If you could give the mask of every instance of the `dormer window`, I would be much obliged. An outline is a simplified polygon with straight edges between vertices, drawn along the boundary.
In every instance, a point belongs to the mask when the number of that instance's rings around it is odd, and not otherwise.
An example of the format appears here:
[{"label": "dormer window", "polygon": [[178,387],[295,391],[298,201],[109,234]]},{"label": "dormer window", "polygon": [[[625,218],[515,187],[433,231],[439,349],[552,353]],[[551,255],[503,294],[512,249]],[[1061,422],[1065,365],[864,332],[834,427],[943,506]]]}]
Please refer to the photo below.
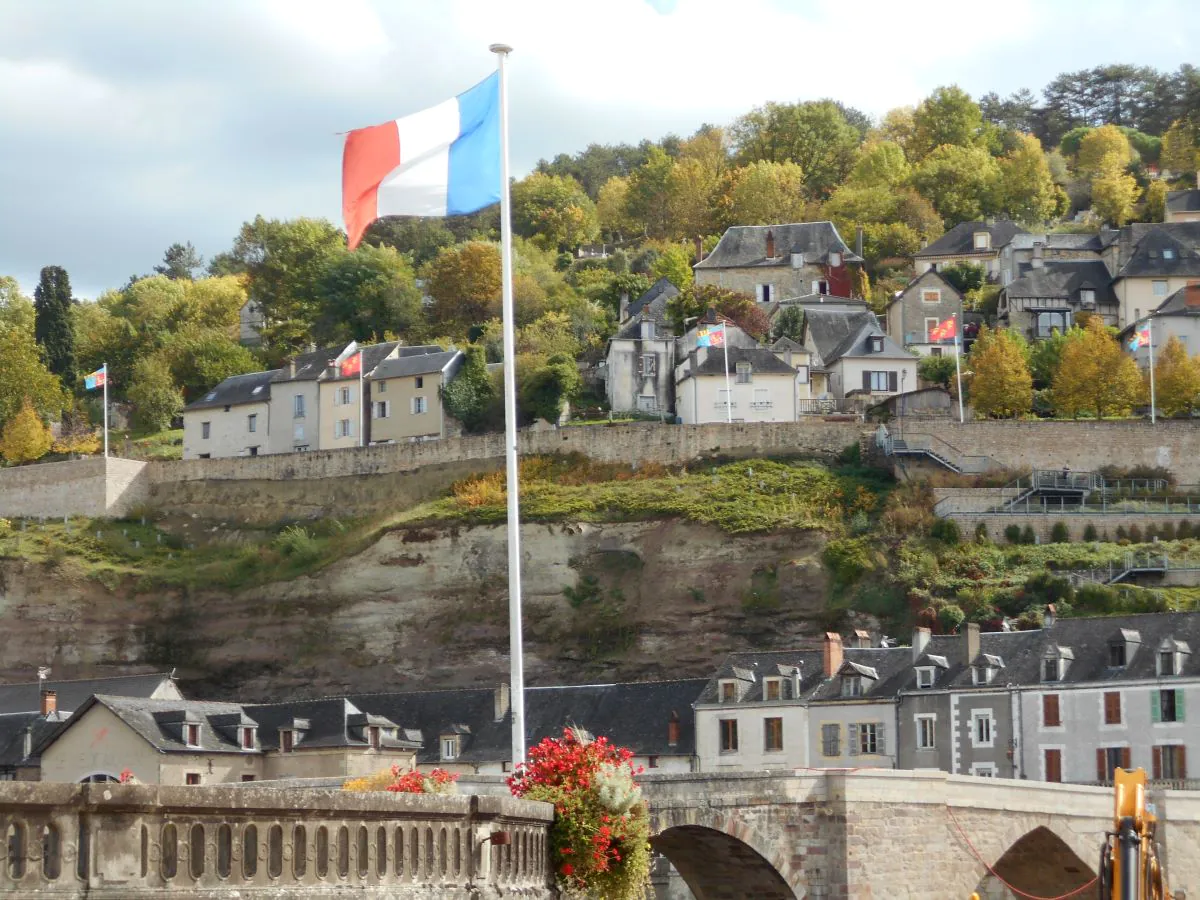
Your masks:
[{"label": "dormer window", "polygon": [[884,346],[884,337],[880,335],[868,337],[868,343],[867,348],[869,353],[879,353],[883,352]]},{"label": "dormer window", "polygon": [[441,737],[441,758],[443,761],[456,759],[459,755],[459,737],[455,734]]},{"label": "dormer window", "polygon": [[1122,642],[1114,642],[1109,645],[1109,666],[1113,668],[1121,668],[1125,667],[1127,663],[1126,652],[1126,645]]},{"label": "dormer window", "polygon": [[240,730],[240,745],[243,750],[251,750],[255,749],[255,729],[251,727],[242,727]]},{"label": "dormer window", "polygon": [[1176,667],[1176,654],[1174,650],[1168,650],[1159,652],[1159,661],[1158,672],[1159,676],[1173,676],[1177,674]]},{"label": "dormer window", "polygon": [[782,678],[768,678],[764,680],[764,700],[771,701],[777,701],[782,699],[783,691],[782,682]]},{"label": "dormer window", "polygon": [[656,332],[655,322],[650,320],[643,320],[641,323],[641,338],[644,340],[655,340]]},{"label": "dormer window", "polygon": [[863,680],[861,676],[857,675],[847,675],[842,677],[842,689],[841,693],[843,697],[858,697],[863,695],[864,691]]},{"label": "dormer window", "polygon": [[1160,644],[1157,663],[1158,675],[1161,677],[1178,675],[1182,673],[1184,662],[1182,658],[1183,654],[1190,654],[1190,647],[1185,642],[1167,638]]},{"label": "dormer window", "polygon": [[184,728],[185,743],[189,747],[200,747],[200,725],[197,723],[185,723]]},{"label": "dormer window", "polygon": [[973,668],[973,684],[978,685],[990,684],[995,677],[996,669],[990,666],[977,666]]},{"label": "dormer window", "polygon": [[720,701],[724,703],[736,702],[736,682],[732,680],[724,680],[719,683],[719,693]]},{"label": "dormer window", "polygon": [[280,753],[289,753],[293,752],[294,746],[294,731],[290,729],[285,729],[280,731]]},{"label": "dormer window", "polygon": [[747,384],[752,382],[752,365],[748,362],[736,362],[736,381],[740,384]]},{"label": "dormer window", "polygon": [[379,726],[368,726],[366,730],[367,732],[367,743],[371,749],[379,749],[381,745],[381,730]]},{"label": "dormer window", "polygon": [[991,238],[990,233],[983,231],[979,231],[973,233],[973,247],[977,250],[986,250],[991,248]]},{"label": "dormer window", "polygon": [[1094,306],[1096,301],[1095,292],[1093,289],[1080,289],[1080,301],[1083,306]]},{"label": "dormer window", "polygon": [[829,254],[829,266],[835,268],[842,265],[842,254],[837,251],[831,251]]},{"label": "dormer window", "polygon": [[933,667],[922,666],[916,669],[917,677],[917,687],[920,689],[928,689],[934,687],[935,679],[935,671]]}]

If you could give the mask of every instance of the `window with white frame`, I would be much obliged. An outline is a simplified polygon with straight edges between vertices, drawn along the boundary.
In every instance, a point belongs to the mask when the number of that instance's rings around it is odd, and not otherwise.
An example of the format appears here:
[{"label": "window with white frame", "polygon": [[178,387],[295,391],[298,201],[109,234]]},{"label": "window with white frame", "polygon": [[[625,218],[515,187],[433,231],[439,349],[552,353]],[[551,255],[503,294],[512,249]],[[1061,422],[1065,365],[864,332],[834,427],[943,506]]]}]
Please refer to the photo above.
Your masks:
[{"label": "window with white frame", "polygon": [[971,774],[978,777],[987,777],[994,778],[998,776],[997,766],[993,763],[974,763],[971,767]]},{"label": "window with white frame", "polygon": [[927,667],[923,666],[916,669],[917,677],[917,688],[924,689],[933,688],[935,681],[935,669],[931,666]]},{"label": "window with white frame", "polygon": [[764,685],[764,700],[775,701],[782,699],[782,678],[766,678],[763,683]]},{"label": "window with white frame", "polygon": [[249,433],[255,433],[257,430],[257,414],[250,414],[247,418],[247,428]]},{"label": "window with white frame", "polygon": [[241,727],[241,745],[242,749],[251,750],[255,748],[255,729],[251,727]]},{"label": "window with white frame", "polygon": [[921,294],[921,301],[924,303],[939,303],[941,300],[941,293],[940,289],[922,289]]},{"label": "window with white frame", "polygon": [[185,723],[185,742],[188,747],[198,747],[200,744],[200,725],[196,723]]},{"label": "window with white frame", "polygon": [[864,692],[863,687],[863,680],[861,676],[855,675],[844,675],[841,680],[841,695],[844,697],[855,697],[862,696]]},{"label": "window with white frame", "polygon": [[916,747],[920,750],[936,750],[936,714],[919,714],[915,717],[916,733]]},{"label": "window with white frame", "polygon": [[871,392],[888,392],[890,389],[890,373],[886,371],[870,371],[863,374],[868,377],[864,379],[868,385]]},{"label": "window with white frame", "polygon": [[773,404],[771,399],[770,390],[766,388],[755,388],[753,394],[752,407],[759,410],[772,408]]},{"label": "window with white frame", "polygon": [[390,415],[390,401],[377,401],[374,405],[375,409],[374,414],[374,418],[379,419],[388,418]]},{"label": "window with white frame", "polygon": [[1061,676],[1060,659],[1053,657],[1048,657],[1043,660],[1043,665],[1042,680],[1045,682],[1056,682],[1060,680]]},{"label": "window with white frame", "polygon": [[380,726],[367,726],[367,741],[370,748],[375,749],[379,749],[381,744]]},{"label": "window with white frame", "polygon": [[651,412],[655,411],[657,407],[655,395],[639,395],[637,400],[638,410],[645,412]]},{"label": "window with white frame", "polygon": [[201,422],[201,438],[206,440],[210,438],[211,434],[211,422]]},{"label": "window with white frame", "polygon": [[387,380],[381,380],[376,383],[375,388],[376,392],[381,394],[387,392]]},{"label": "window with white frame", "polygon": [[[726,389],[719,389],[717,393],[717,400],[715,405],[717,408],[724,409],[730,405],[730,391]],[[736,408],[736,402],[731,405]]]},{"label": "window with white frame", "polygon": [[735,702],[737,698],[736,682],[732,680],[724,680],[719,683],[719,693],[720,701],[726,703],[731,702]]},{"label": "window with white frame", "polygon": [[781,752],[783,749],[783,721],[781,717],[768,717],[764,719],[764,752]]},{"label": "window with white frame", "polygon": [[850,728],[850,745],[851,755],[881,755],[885,754],[884,745],[884,724],[877,722],[869,723],[851,723]]},{"label": "window with white frame", "polygon": [[298,394],[293,397],[293,418],[304,418],[306,415],[305,396],[301,394]]},{"label": "window with white frame", "polygon": [[994,746],[994,718],[991,710],[973,710],[971,716],[971,743],[973,747],[989,748]]},{"label": "window with white frame", "polygon": [[1175,259],[1175,249],[1167,248],[1162,250],[1162,256],[1164,260],[1171,260]]},{"label": "window with white frame", "polygon": [[973,233],[973,248],[977,250],[984,249],[990,249],[991,235],[987,232],[982,231]]},{"label": "window with white frame", "polygon": [[412,414],[423,414],[427,412],[428,407],[427,402],[427,398],[423,396],[412,397],[412,407],[411,405]]},{"label": "window with white frame", "polygon": [[354,436],[354,422],[350,419],[335,420],[334,427],[334,439]]},{"label": "window with white frame", "polygon": [[735,719],[719,719],[720,741],[720,752],[725,753],[733,753],[738,751],[738,721]]},{"label": "window with white frame", "polygon": [[752,366],[750,362],[740,361],[735,364],[736,374],[736,383],[741,384],[747,384],[752,382]]},{"label": "window with white frame", "polygon": [[1177,674],[1176,667],[1176,651],[1172,650],[1161,650],[1158,655],[1158,676],[1173,676]]},{"label": "window with white frame", "polygon": [[760,303],[766,303],[771,302],[773,294],[771,284],[758,284],[755,286],[756,298]]},{"label": "window with white frame", "polygon": [[348,387],[342,387],[337,390],[337,405],[349,405],[352,401],[352,393],[351,388],[347,386]]},{"label": "window with white frame", "polygon": [[1095,289],[1081,289],[1079,294],[1081,305],[1086,306],[1094,306],[1096,300]]},{"label": "window with white frame", "polygon": [[415,389],[423,389],[424,385],[424,380],[423,376],[415,376]]},{"label": "window with white frame", "polygon": [[1168,280],[1156,280],[1152,280],[1152,288],[1153,296],[1160,297],[1165,297],[1168,292]]},{"label": "window with white frame", "polygon": [[990,684],[995,677],[996,669],[991,666],[976,666],[972,668],[973,676],[973,684],[978,685]]},{"label": "window with white frame", "polygon": [[648,354],[641,354],[638,363],[639,375],[646,377],[656,375],[657,367],[657,358],[656,354],[650,353]]},{"label": "window with white frame", "polygon": [[459,754],[459,739],[457,735],[451,736],[443,736],[441,740],[441,760],[452,760],[457,758]]}]

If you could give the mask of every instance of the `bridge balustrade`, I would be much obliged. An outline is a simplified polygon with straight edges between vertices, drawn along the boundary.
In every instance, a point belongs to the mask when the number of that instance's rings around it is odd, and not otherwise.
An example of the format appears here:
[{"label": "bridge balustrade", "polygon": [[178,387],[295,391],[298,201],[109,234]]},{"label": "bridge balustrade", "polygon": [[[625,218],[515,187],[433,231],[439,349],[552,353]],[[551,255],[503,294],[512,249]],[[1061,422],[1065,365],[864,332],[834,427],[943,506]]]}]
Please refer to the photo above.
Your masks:
[{"label": "bridge balustrade", "polygon": [[325,897],[332,891],[354,891],[357,896],[403,897],[407,886],[415,896],[494,896],[515,891],[529,897],[552,896],[547,830],[553,815],[551,806],[513,798],[212,787],[170,787],[108,784],[80,785],[10,782],[0,786],[0,897],[110,898],[239,896],[239,891],[271,888],[273,898]]}]

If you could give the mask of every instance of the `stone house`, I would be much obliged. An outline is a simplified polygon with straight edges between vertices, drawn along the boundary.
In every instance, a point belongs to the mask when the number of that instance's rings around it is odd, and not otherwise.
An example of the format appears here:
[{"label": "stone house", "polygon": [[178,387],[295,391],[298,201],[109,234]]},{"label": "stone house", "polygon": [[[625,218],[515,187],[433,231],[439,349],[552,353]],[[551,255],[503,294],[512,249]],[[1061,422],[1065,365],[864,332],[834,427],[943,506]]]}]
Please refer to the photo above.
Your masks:
[{"label": "stone house", "polygon": [[370,443],[386,443],[443,438],[447,436],[447,418],[442,401],[442,388],[452,381],[463,365],[465,357],[461,351],[453,349],[445,351],[403,355],[404,350],[417,348],[399,348],[402,355],[386,359],[374,368],[366,379],[370,400]]},{"label": "stone house", "polygon": [[1076,262],[1103,261],[1112,273],[1117,266],[1114,247],[1121,233],[1116,229],[1102,229],[1097,233],[1078,234],[1060,233],[1031,233],[1014,235],[1000,250],[1001,285],[1008,284],[1038,265],[1060,262]]},{"label": "stone house", "polygon": [[230,377],[184,408],[183,459],[200,459],[258,455],[266,452],[270,420],[269,403],[273,370]]},{"label": "stone house", "polygon": [[[1152,334],[1155,354],[1158,354],[1172,336],[1178,338],[1186,351],[1193,356],[1200,352],[1200,285],[1191,285],[1175,291],[1156,309],[1146,319],[1152,320]],[[1150,346],[1141,346],[1130,353],[1143,370],[1149,369]],[[1130,323],[1117,337],[1126,349],[1134,331],[1144,323],[1145,319]]]},{"label": "stone house", "polygon": [[987,220],[960,223],[946,232],[936,240],[914,254],[914,265],[918,275],[932,269],[937,270],[946,266],[964,262],[970,262],[982,266],[989,280],[997,282],[1000,278],[1000,251],[1014,236],[1028,233],[1014,222],[1007,220]]},{"label": "stone house", "polygon": [[963,298],[960,292],[934,269],[929,269],[914,278],[886,307],[885,316],[887,335],[905,349],[922,356],[940,356],[944,353],[954,353],[953,345],[931,340],[930,331],[940,323],[954,316],[958,317],[959,327],[962,328]]},{"label": "stone house", "polygon": [[868,311],[850,311],[835,309],[811,308],[806,311],[804,326],[804,346],[811,356],[812,397],[821,398],[881,398],[917,388],[917,357],[903,348],[883,331],[874,314]]},{"label": "stone house", "polygon": [[1055,331],[1062,333],[1071,327],[1080,312],[1101,316],[1106,325],[1117,326],[1119,317],[1119,304],[1107,266],[1100,260],[1044,263],[1035,258],[1033,267],[1000,290],[997,311],[999,324],[1023,335],[1027,340],[1037,341],[1049,338]]},{"label": "stone house", "polygon": [[761,226],[734,226],[727,229],[712,252],[693,267],[697,286],[714,285],[753,296],[761,304],[813,294],[851,297],[853,286],[852,268],[864,261],[848,247],[831,221]]},{"label": "stone house", "polygon": [[623,304],[617,332],[609,341],[605,361],[605,387],[610,409],[614,412],[640,412],[649,414],[674,415],[674,373],[676,361],[676,341],[667,321],[667,303],[680,292],[665,278],[660,278],[648,291],[627,306]]}]

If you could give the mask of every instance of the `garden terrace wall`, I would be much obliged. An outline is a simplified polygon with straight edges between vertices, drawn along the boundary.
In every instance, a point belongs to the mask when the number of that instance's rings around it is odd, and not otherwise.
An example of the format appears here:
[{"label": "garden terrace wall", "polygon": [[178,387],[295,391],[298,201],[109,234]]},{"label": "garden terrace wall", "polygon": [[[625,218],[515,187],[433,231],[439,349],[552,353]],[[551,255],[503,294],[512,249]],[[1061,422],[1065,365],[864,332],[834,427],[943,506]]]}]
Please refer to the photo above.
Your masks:
[{"label": "garden terrace wall", "polygon": [[78,460],[11,467],[0,469],[0,518],[37,517],[46,518],[66,516],[109,517],[125,516],[145,499],[146,481],[144,477],[146,462],[112,458],[93,457]]},{"label": "garden terrace wall", "polygon": [[1135,513],[1111,515],[1065,514],[1052,513],[1048,515],[1034,514],[991,514],[966,512],[949,514],[945,517],[958,522],[964,540],[970,539],[980,522],[985,525],[990,539],[998,543],[1005,543],[1004,532],[1011,524],[1023,529],[1028,525],[1043,543],[1050,542],[1053,526],[1061,521],[1067,528],[1071,541],[1082,541],[1088,524],[1094,526],[1101,541],[1106,533],[1111,541],[1117,540],[1116,531],[1119,526],[1127,531],[1135,525],[1144,533],[1152,525],[1161,530],[1167,523],[1176,528],[1183,519],[1193,522],[1194,527],[1200,528],[1200,515],[1191,516]]},{"label": "garden terrace wall", "polygon": [[[533,898],[554,896],[547,832],[554,812],[550,805],[511,798],[217,787],[173,787],[107,784],[82,785],[14,782],[0,784],[0,834],[6,837],[0,857],[0,897],[111,900],[176,897],[198,900],[252,896],[280,900],[350,895],[367,898],[491,898],[516,894]],[[506,846],[485,840],[500,830],[510,835]]]}]

